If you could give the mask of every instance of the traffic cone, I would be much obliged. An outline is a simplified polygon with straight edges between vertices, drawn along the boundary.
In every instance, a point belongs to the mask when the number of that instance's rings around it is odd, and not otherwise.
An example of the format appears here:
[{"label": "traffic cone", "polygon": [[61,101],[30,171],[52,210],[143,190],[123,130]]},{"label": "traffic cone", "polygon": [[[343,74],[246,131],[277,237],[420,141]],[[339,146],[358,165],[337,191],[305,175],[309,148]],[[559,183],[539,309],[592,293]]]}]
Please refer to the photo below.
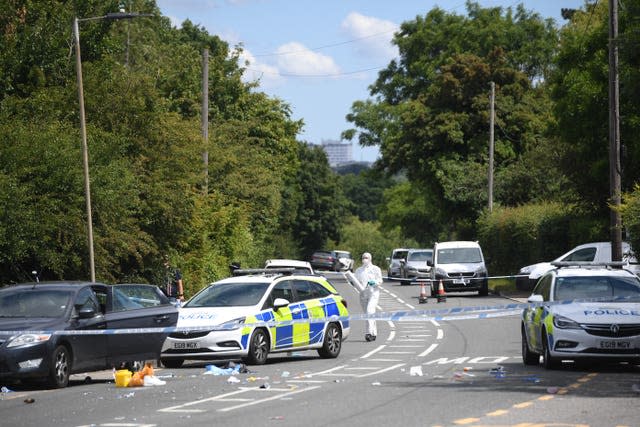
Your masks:
[{"label": "traffic cone", "polygon": [[446,295],[443,284],[442,280],[440,280],[437,293],[437,303],[446,302]]},{"label": "traffic cone", "polygon": [[428,301],[428,296],[426,291],[426,287],[424,282],[421,282],[421,285],[419,297],[419,302],[420,304],[429,302]]}]

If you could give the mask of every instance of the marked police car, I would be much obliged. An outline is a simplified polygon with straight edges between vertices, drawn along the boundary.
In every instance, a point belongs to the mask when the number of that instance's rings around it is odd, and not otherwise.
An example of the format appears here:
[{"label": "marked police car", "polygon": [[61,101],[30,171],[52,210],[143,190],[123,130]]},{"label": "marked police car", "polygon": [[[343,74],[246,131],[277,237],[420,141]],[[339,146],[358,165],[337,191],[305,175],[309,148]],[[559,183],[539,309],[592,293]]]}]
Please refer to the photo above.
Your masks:
[{"label": "marked police car", "polygon": [[[164,343],[161,354],[161,361],[164,366],[177,369],[188,359],[201,360],[242,358],[247,364],[264,364],[270,352],[316,349],[322,358],[334,358],[339,355],[342,343],[349,335],[349,326],[347,304],[326,278],[319,276],[291,274],[293,269],[250,269],[234,271],[235,276],[211,284],[192,297],[180,310],[177,332],[170,334]],[[288,322],[292,322],[267,324],[263,322]]]},{"label": "marked police car", "polygon": [[[640,279],[629,271],[620,268],[622,263],[602,263],[556,262],[552,264],[555,268],[548,272],[540,279],[528,301],[532,303],[553,303],[523,310],[521,330],[523,363],[527,365],[538,365],[543,355],[543,366],[548,369],[559,368],[563,360],[585,361],[594,360],[640,363]],[[579,302],[563,303],[572,300],[595,300],[592,302]]]}]

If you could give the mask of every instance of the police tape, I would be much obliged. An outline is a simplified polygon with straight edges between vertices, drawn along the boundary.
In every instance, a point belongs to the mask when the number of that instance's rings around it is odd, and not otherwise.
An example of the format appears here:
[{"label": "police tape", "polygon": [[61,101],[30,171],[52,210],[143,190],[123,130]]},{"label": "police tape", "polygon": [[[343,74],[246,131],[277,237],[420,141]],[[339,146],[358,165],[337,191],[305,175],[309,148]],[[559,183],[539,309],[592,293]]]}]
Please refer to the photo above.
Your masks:
[{"label": "police tape", "polygon": [[[380,312],[369,314],[362,313],[345,316],[332,316],[321,318],[300,318],[285,320],[258,321],[247,323],[240,321],[233,321],[215,325],[207,325],[183,327],[163,327],[77,330],[0,330],[0,336],[33,335],[113,335],[159,333],[164,334],[200,332],[228,331],[248,327],[279,327],[300,324],[326,323],[339,321],[343,322],[372,320],[381,321],[403,322],[428,321],[450,321],[494,318],[520,315],[524,309],[583,303],[603,303],[626,302],[635,297],[627,296],[588,298],[557,301],[514,303],[491,306],[478,306],[456,307],[437,309],[398,311],[392,312]],[[640,310],[632,310],[617,308],[618,314],[631,314],[640,316]]]},{"label": "police tape", "polygon": [[420,283],[437,283],[441,281],[444,283],[449,283],[449,282],[457,284],[461,281],[465,282],[490,280],[497,279],[507,279],[528,278],[530,275],[506,275],[504,276],[494,276],[472,277],[468,277],[462,276],[450,278],[440,278],[436,279],[426,278],[411,278],[393,277],[385,276],[383,279],[386,281],[397,282]]}]

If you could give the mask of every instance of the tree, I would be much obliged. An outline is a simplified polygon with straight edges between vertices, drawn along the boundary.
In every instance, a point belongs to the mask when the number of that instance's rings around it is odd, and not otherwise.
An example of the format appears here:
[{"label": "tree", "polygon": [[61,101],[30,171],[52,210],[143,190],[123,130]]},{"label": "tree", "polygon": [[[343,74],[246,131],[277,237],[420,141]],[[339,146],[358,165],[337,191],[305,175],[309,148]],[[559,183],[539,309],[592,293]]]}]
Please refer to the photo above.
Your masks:
[{"label": "tree", "polygon": [[[394,40],[400,51],[400,59],[392,61],[370,88],[373,99],[355,102],[347,119],[357,127],[344,133],[345,138],[357,137],[361,145],[380,145],[382,155],[380,166],[390,174],[405,170],[410,181],[419,182],[423,192],[430,194],[430,206],[446,213],[447,220],[438,225],[448,236],[461,232],[478,216],[486,204],[489,108],[489,82],[495,82],[497,89],[497,125],[502,131],[496,135],[496,173],[519,161],[524,153],[539,143],[548,125],[550,104],[540,83],[547,75],[556,40],[556,33],[551,21],[546,21],[518,6],[515,13],[509,7],[505,12],[500,8],[483,9],[475,3],[467,2],[468,17],[449,14],[436,7],[423,17],[403,23]],[[525,199],[533,195],[516,182],[511,182]],[[540,37],[527,39],[527,32],[534,33]]]}]

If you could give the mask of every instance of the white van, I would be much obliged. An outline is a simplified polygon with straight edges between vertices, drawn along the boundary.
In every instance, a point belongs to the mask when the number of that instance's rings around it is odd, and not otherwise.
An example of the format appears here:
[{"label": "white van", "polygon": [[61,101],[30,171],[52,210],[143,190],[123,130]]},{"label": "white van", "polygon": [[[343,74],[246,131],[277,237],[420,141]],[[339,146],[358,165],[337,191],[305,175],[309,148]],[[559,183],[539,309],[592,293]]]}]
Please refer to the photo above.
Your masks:
[{"label": "white van", "polygon": [[431,266],[432,294],[436,296],[440,281],[442,281],[445,292],[457,292],[478,291],[479,295],[484,296],[488,295],[488,274],[483,254],[478,241],[449,241],[434,243],[433,260],[427,264]]}]

